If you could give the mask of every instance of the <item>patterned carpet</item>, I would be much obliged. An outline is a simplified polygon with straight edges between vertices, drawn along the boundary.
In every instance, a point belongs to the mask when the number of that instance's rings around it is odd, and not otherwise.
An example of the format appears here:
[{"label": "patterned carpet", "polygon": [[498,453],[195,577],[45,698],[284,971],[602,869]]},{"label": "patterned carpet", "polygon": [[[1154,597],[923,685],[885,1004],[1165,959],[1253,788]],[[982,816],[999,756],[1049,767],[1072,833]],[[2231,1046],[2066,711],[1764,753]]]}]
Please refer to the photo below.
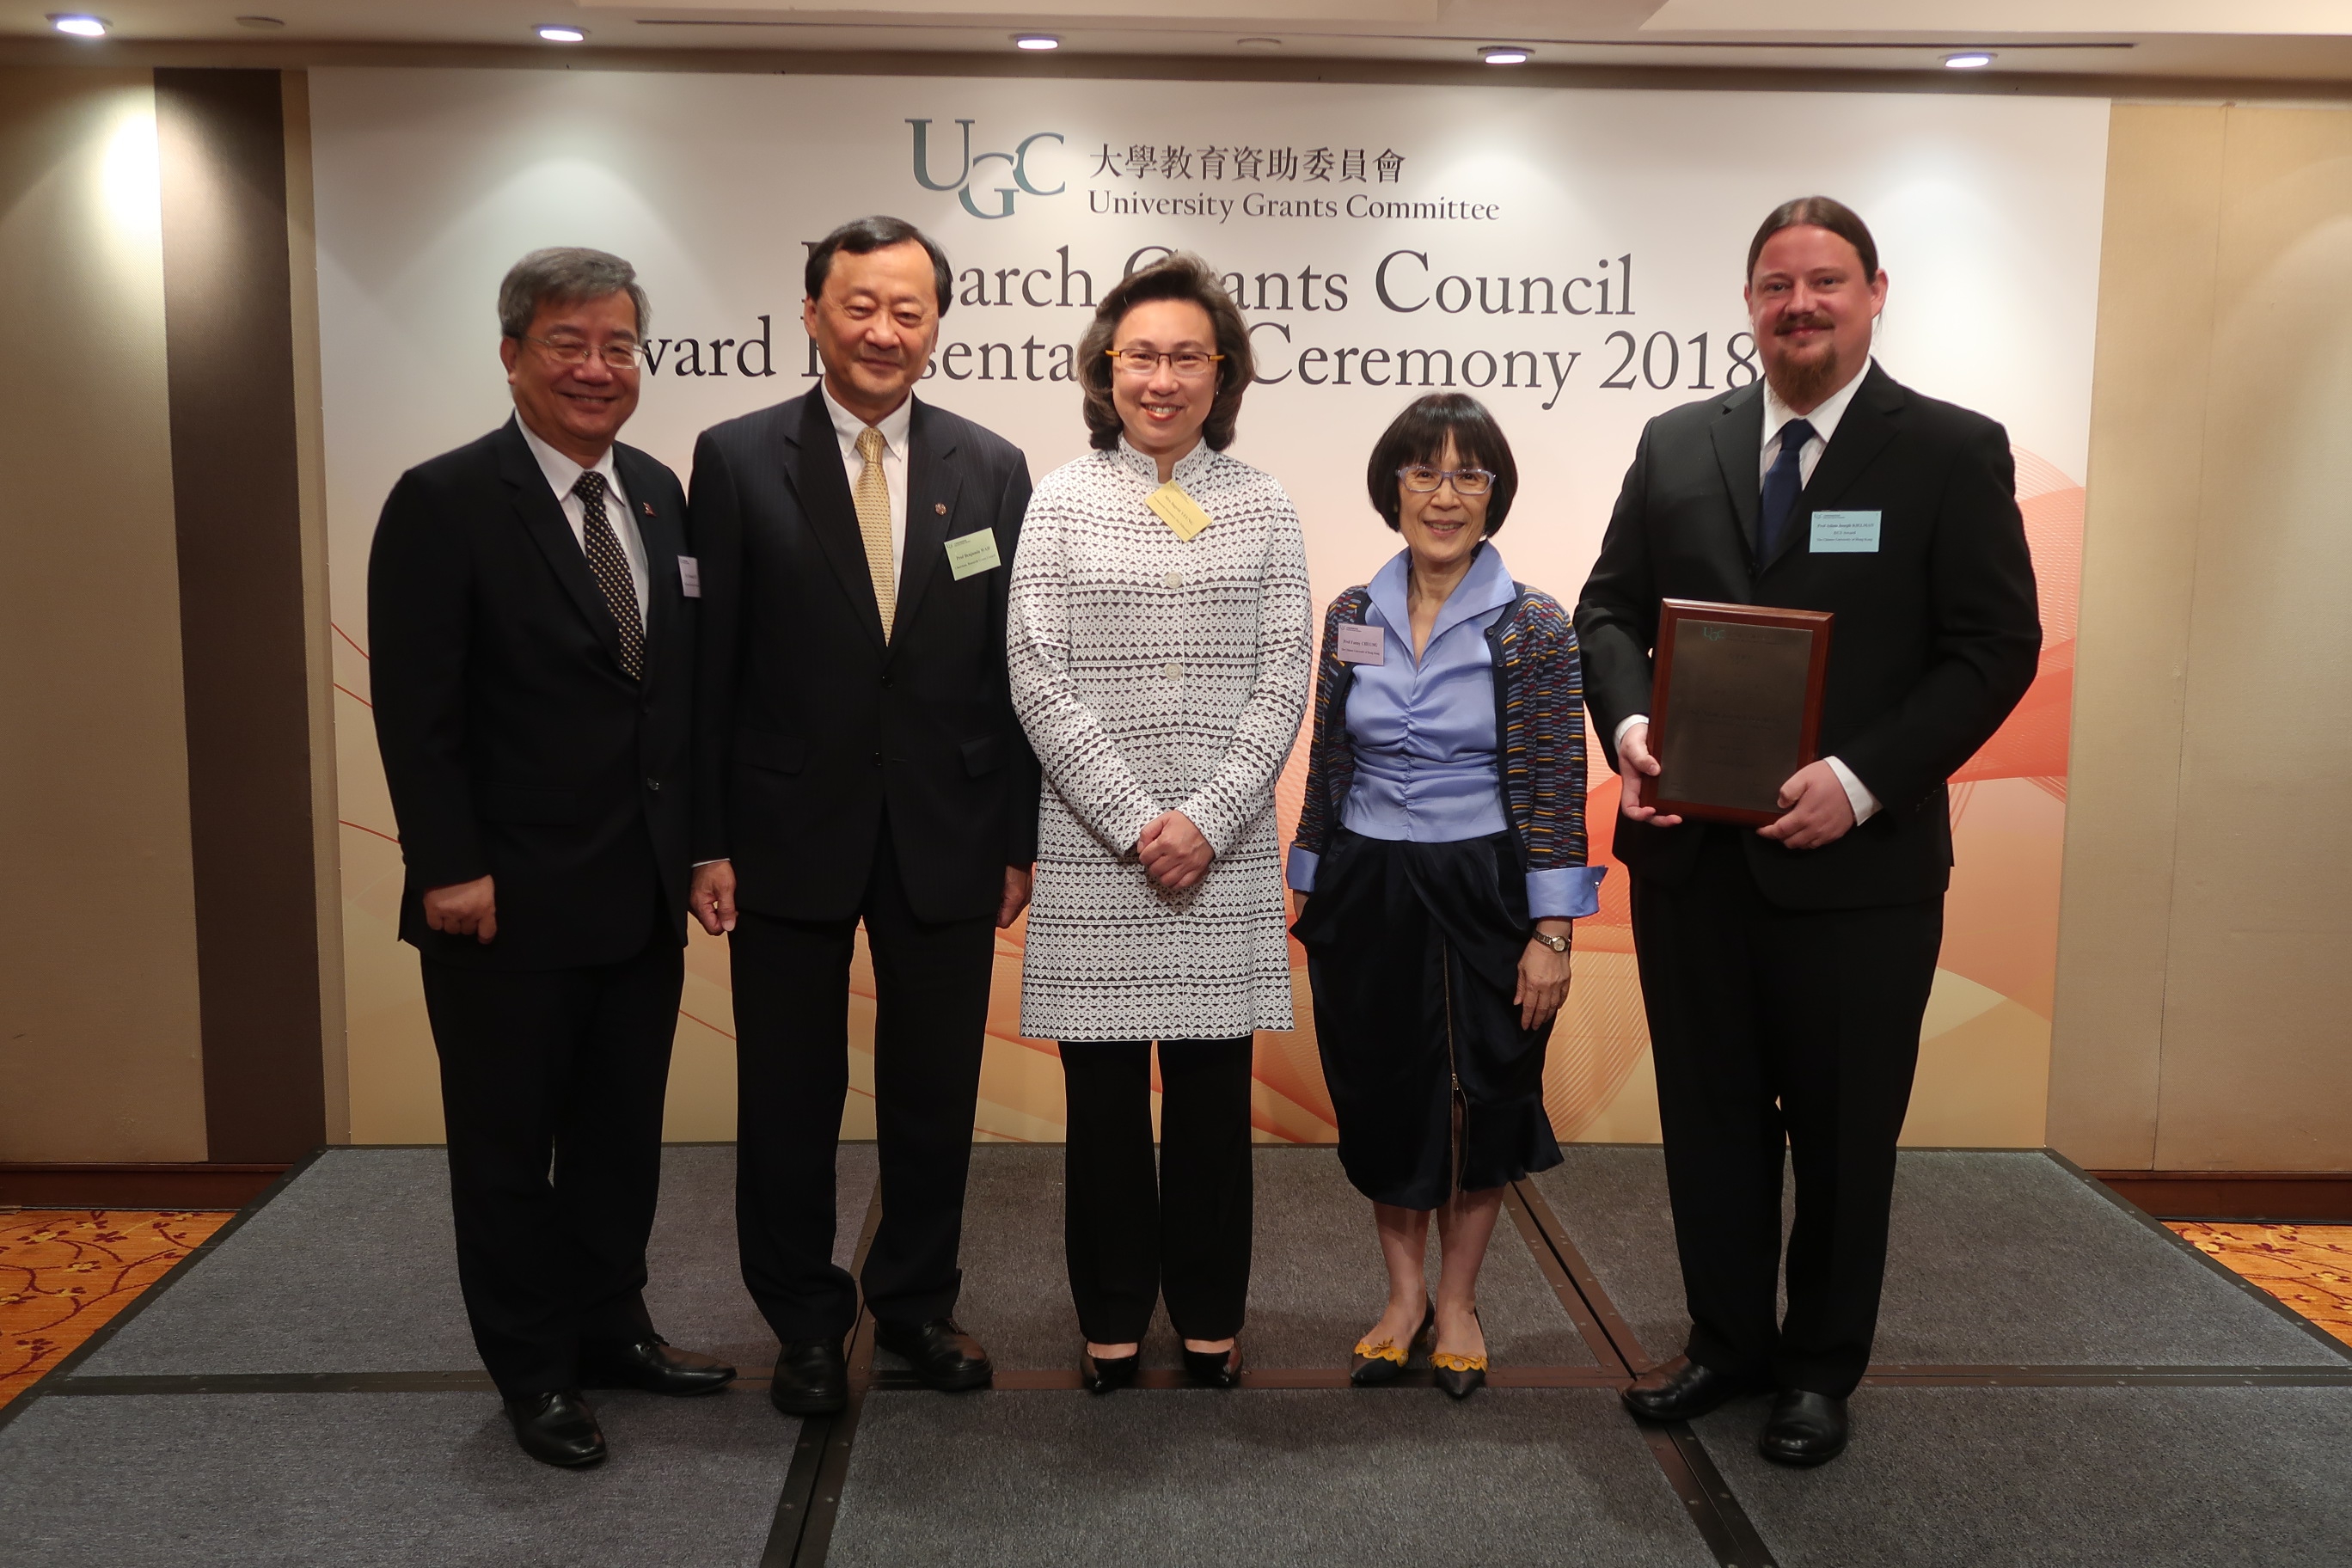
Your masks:
[{"label": "patterned carpet", "polygon": [[[233,1216],[226,1212],[24,1210],[0,1213],[0,1405],[22,1392]],[[2297,1226],[2168,1222],[2168,1228],[2347,1342],[2352,1344],[2352,1226]]]},{"label": "patterned carpet", "polygon": [[158,1212],[69,1210],[0,1211],[0,1405],[5,1405],[74,1349],[233,1216],[229,1212]]},{"label": "patterned carpet", "polygon": [[2352,1226],[2305,1226],[2228,1223],[2166,1222],[2170,1229],[2341,1340],[2352,1344]]}]

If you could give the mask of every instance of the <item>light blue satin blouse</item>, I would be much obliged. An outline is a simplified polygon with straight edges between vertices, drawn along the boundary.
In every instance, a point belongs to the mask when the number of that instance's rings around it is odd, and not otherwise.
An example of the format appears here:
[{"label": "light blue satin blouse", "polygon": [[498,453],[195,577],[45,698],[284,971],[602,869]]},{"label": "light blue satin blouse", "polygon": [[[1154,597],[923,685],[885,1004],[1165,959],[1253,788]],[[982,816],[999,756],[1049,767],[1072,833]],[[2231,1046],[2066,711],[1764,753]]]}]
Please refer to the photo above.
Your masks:
[{"label": "light blue satin blouse", "polygon": [[[1486,634],[1515,598],[1514,582],[1495,546],[1482,543],[1465,576],[1442,607],[1420,661],[1413,658],[1407,601],[1410,551],[1399,552],[1370,582],[1366,624],[1383,630],[1384,662],[1357,664],[1346,697],[1346,725],[1357,768],[1340,818],[1346,827],[1366,837],[1416,842],[1451,842],[1503,832],[1508,826],[1500,782],[1492,650]],[[1572,918],[1596,913],[1601,868],[1569,867],[1529,872],[1526,887],[1531,918]],[[1287,882],[1296,890],[1312,893],[1319,856],[1294,845],[1287,858]]]}]

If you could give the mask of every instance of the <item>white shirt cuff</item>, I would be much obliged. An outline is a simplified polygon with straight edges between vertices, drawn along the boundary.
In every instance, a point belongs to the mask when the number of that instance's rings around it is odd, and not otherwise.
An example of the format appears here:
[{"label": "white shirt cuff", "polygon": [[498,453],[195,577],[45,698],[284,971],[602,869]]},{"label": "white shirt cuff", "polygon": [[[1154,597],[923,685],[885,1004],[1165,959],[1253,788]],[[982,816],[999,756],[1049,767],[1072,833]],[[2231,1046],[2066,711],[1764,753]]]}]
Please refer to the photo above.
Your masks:
[{"label": "white shirt cuff", "polygon": [[1840,758],[1832,755],[1826,761],[1844,789],[1852,807],[1856,826],[1865,821],[1880,809],[1881,803]]},{"label": "white shirt cuff", "polygon": [[1611,745],[1612,755],[1618,752],[1626,731],[1632,727],[1637,724],[1646,725],[1650,721],[1648,714],[1634,714],[1622,721],[1612,735]]}]

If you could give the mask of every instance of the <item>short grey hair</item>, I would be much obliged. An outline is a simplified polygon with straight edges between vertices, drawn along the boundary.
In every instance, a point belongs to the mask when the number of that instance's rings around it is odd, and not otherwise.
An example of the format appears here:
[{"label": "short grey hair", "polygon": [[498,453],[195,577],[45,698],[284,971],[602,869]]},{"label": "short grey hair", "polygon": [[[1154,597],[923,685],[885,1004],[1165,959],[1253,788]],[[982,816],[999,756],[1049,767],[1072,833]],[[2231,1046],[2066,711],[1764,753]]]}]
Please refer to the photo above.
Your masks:
[{"label": "short grey hair", "polygon": [[633,266],[620,256],[588,247],[559,247],[538,249],[520,259],[504,278],[499,291],[498,309],[502,335],[520,339],[527,333],[542,303],[576,303],[625,291],[635,307],[638,338],[644,338],[650,320],[649,303]]}]

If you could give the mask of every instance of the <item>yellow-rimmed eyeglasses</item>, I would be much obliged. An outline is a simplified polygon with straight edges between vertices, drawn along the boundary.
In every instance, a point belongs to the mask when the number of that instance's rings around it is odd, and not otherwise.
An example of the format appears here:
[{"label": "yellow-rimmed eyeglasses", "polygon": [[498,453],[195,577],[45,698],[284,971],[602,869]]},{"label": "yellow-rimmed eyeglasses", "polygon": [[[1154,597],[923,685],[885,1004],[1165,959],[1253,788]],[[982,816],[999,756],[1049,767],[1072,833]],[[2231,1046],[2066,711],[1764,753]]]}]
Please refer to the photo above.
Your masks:
[{"label": "yellow-rimmed eyeglasses", "polygon": [[622,370],[636,368],[644,358],[642,347],[635,343],[609,342],[597,348],[575,340],[548,340],[521,333],[520,340],[537,346],[557,363],[576,366],[586,363],[591,357],[600,358],[610,369]]},{"label": "yellow-rimmed eyeglasses", "polygon": [[1104,351],[1118,368],[1135,375],[1150,375],[1164,360],[1179,377],[1191,378],[1207,374],[1225,355],[1197,351],[1154,352],[1135,348],[1113,348]]},{"label": "yellow-rimmed eyeglasses", "polygon": [[1397,475],[1403,489],[1413,493],[1433,493],[1449,479],[1457,496],[1475,497],[1486,495],[1491,490],[1496,476],[1492,471],[1482,468],[1456,468],[1442,469],[1427,465],[1410,465],[1398,468]]}]

